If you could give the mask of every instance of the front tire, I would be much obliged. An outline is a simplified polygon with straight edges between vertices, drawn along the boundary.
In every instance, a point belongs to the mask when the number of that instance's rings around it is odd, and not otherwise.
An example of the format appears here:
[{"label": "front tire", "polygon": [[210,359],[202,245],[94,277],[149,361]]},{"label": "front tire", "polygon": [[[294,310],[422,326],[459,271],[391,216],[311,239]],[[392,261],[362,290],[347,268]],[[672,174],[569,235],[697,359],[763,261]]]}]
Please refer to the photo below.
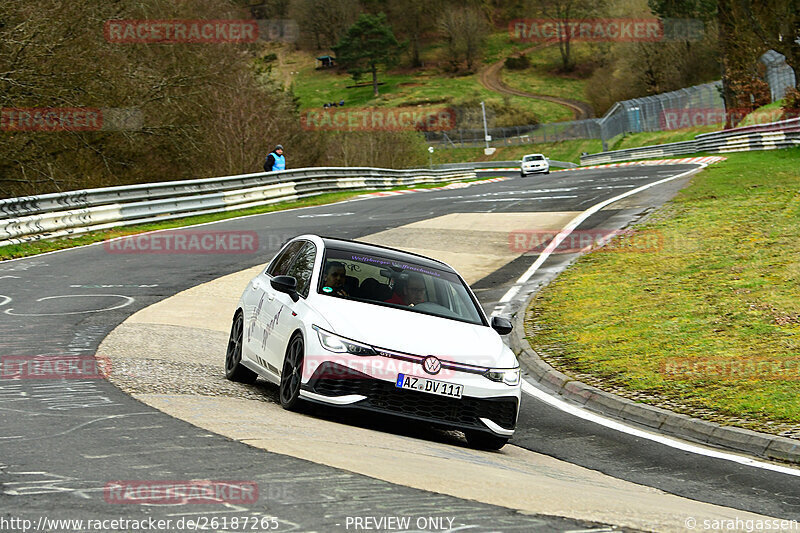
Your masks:
[{"label": "front tire", "polygon": [[304,359],[304,343],[302,335],[296,334],[291,340],[287,349],[281,375],[279,393],[282,408],[292,411],[298,410],[300,402],[299,396],[301,384]]},{"label": "front tire", "polygon": [[243,328],[244,325],[243,314],[239,312],[235,315],[232,326],[226,354],[225,365],[225,372],[226,378],[232,381],[250,384],[254,383],[257,378],[257,374],[241,364],[242,354]]},{"label": "front tire", "polygon": [[465,431],[466,438],[469,445],[474,448],[484,450],[499,450],[509,441],[509,437],[501,437],[481,431]]}]

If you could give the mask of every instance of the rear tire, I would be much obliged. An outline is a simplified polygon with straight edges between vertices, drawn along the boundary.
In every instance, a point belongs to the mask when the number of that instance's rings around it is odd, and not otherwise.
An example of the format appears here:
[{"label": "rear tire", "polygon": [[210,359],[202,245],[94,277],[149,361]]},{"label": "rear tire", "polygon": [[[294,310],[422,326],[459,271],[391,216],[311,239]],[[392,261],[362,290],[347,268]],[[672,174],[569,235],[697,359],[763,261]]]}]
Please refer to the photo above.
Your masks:
[{"label": "rear tire", "polygon": [[241,364],[242,354],[243,328],[244,322],[242,313],[238,312],[234,317],[227,349],[225,363],[225,372],[226,378],[232,381],[249,384],[254,383],[257,378],[257,374]]},{"label": "rear tire", "polygon": [[465,431],[465,435],[468,443],[473,448],[485,450],[499,450],[509,441],[510,437],[501,437],[481,431]]},{"label": "rear tire", "polygon": [[296,334],[291,340],[288,345],[281,374],[279,393],[282,408],[292,411],[297,411],[301,404],[299,396],[301,384],[304,359],[304,343],[302,335]]}]

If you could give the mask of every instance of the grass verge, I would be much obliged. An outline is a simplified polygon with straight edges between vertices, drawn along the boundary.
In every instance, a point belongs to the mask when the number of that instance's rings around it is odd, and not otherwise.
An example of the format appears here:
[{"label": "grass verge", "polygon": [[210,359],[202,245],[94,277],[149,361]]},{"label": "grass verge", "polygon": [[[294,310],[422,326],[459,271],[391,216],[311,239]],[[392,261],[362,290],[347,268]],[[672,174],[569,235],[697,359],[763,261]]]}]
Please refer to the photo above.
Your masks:
[{"label": "grass verge", "polygon": [[531,153],[544,153],[548,158],[559,161],[579,162],[581,152],[594,153],[602,151],[602,144],[600,140],[585,140],[565,141],[557,143],[541,143],[525,145],[498,147],[490,157],[485,155],[482,148],[438,148],[433,155],[434,164],[468,161],[512,161],[521,160],[523,155]]},{"label": "grass verge", "polygon": [[800,301],[797,297],[800,269],[800,148],[725,155],[729,158],[694,176],[691,183],[636,232],[660,235],[661,247],[648,253],[589,253],[537,295],[529,307],[526,324],[531,346],[553,366],[581,380],[631,398],[719,422],[785,435],[800,436]]},{"label": "grass verge", "polygon": [[[157,222],[127,226],[106,230],[91,232],[74,236],[28,242],[0,247],[0,261],[31,256],[53,251],[86,245],[111,239],[117,237],[159,230],[189,226],[244,216],[333,203],[352,198],[370,192],[374,190],[357,190],[322,194],[300,200],[280,203],[221,213],[194,216]],[[420,184],[412,187],[420,189],[439,187],[447,184]],[[408,186],[381,190],[399,190],[411,188]],[[463,180],[463,182],[480,181],[480,179]]]}]

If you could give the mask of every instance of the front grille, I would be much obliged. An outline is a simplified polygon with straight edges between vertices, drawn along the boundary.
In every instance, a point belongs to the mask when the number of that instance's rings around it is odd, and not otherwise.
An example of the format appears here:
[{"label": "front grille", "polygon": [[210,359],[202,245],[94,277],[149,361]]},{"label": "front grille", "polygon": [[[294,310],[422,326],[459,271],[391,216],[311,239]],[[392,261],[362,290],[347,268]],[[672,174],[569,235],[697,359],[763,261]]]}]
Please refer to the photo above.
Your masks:
[{"label": "front grille", "polygon": [[336,396],[356,394],[368,397],[353,405],[377,411],[401,414],[415,418],[465,427],[486,428],[479,418],[487,418],[506,429],[515,428],[517,409],[517,398],[480,399],[465,396],[460,399],[450,398],[398,388],[392,383],[376,379],[352,369],[330,362],[325,362],[317,368],[308,385],[313,392],[327,396]]}]

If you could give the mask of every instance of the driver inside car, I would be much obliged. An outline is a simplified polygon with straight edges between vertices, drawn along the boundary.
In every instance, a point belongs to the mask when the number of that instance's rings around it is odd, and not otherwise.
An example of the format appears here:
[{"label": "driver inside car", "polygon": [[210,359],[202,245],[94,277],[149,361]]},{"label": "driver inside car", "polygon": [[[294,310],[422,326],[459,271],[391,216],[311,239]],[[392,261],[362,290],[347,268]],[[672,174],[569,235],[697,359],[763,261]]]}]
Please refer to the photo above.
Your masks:
[{"label": "driver inside car", "polygon": [[394,293],[391,299],[385,300],[386,303],[391,303],[410,306],[412,307],[427,300],[426,288],[424,279],[422,275],[418,273],[411,273],[402,288],[400,294]]},{"label": "driver inside car", "polygon": [[[323,272],[323,291],[332,293],[339,296],[349,296],[345,288],[346,274],[345,266],[342,262],[336,261],[328,261]],[[329,291],[325,290],[328,288],[332,289]]]}]

